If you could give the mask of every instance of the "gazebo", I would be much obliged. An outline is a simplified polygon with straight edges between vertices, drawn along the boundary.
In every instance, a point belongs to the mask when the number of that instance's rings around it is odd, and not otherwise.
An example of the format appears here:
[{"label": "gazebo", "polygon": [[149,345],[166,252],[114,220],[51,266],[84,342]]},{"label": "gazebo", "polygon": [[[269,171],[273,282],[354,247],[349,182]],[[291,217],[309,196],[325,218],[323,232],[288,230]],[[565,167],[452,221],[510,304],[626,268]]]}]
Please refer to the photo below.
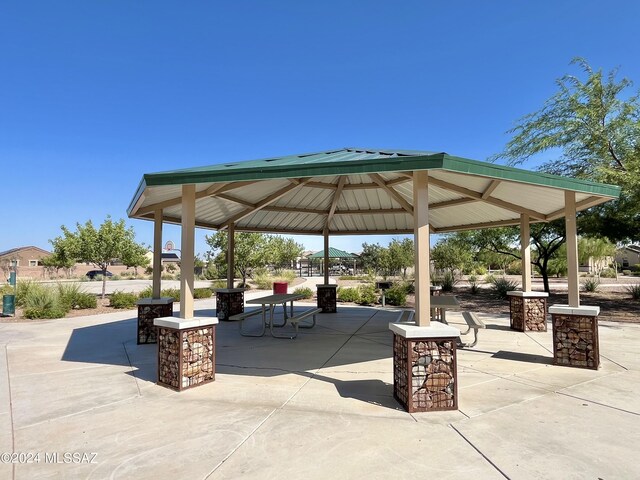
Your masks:
[{"label": "gazebo", "polygon": [[[618,198],[619,187],[503,166],[454,156],[441,152],[346,148],[335,150],[252,161],[219,163],[211,166],[145,174],[128,208],[128,217],[154,221],[154,256],[161,252],[163,222],[182,225],[181,320],[193,319],[193,268],[195,227],[229,231],[228,288],[232,289],[234,231],[253,231],[292,234],[311,234],[324,236],[324,251],[328,253],[330,237],[334,235],[375,234],[413,234],[416,248],[415,275],[416,302],[414,324],[391,324],[395,336],[394,357],[416,346],[416,342],[441,348],[459,334],[457,330],[430,320],[429,234],[512,225],[521,225],[522,289],[524,296],[531,291],[529,228],[530,222],[545,222],[564,217],[566,221],[569,295],[569,305],[549,308],[550,312],[563,318],[596,318],[598,309],[580,306],[578,276],[576,212]],[[153,296],[160,297],[160,271],[153,271]],[[324,255],[326,277],[329,257]]]},{"label": "gazebo", "polygon": [[[339,249],[333,247],[329,247],[328,254],[328,259],[339,259],[344,260],[346,259],[354,261],[354,274],[355,272],[355,263],[357,256]],[[318,260],[322,259],[323,261],[322,265],[326,264],[325,255],[325,250],[321,250],[305,257],[311,262],[314,260]],[[323,273],[328,270],[324,267]]]}]

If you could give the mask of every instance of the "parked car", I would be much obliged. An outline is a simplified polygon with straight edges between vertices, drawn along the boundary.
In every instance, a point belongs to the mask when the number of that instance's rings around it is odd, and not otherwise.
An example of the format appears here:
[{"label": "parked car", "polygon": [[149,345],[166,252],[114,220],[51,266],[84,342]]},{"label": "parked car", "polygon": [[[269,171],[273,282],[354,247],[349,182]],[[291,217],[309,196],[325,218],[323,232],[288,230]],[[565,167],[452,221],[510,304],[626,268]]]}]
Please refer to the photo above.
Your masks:
[{"label": "parked car", "polygon": [[[91,270],[86,273],[86,276],[91,280],[93,280],[96,276],[101,275],[103,275],[103,271],[101,270]],[[110,273],[112,272],[106,271],[106,276],[108,277],[110,277],[114,274]]]}]

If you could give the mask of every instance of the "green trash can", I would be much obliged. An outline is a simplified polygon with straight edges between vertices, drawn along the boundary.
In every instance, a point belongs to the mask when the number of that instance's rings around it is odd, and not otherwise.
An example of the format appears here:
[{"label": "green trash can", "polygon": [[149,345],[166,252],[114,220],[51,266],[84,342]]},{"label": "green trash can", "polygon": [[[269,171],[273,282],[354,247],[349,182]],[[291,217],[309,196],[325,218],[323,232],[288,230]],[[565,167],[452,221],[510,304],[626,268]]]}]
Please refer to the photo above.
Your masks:
[{"label": "green trash can", "polygon": [[3,300],[2,304],[3,306],[2,311],[3,315],[15,315],[15,295],[11,294],[6,294],[8,295],[3,295]]}]

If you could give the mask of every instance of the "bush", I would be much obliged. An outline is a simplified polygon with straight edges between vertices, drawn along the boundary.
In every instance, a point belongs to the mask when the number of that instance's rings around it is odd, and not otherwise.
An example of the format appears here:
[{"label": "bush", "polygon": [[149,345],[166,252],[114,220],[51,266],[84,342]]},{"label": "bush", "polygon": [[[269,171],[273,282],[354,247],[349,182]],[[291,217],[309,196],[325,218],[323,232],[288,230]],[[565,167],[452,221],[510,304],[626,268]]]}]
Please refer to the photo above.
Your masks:
[{"label": "bush", "polygon": [[34,288],[38,288],[40,285],[30,280],[25,281],[18,281],[16,287],[16,294],[15,302],[16,306],[20,307],[24,307],[26,304],[26,299],[29,295],[29,291]]},{"label": "bush", "polygon": [[458,281],[455,276],[453,272],[447,269],[441,279],[442,291],[449,292],[453,291],[453,287]]},{"label": "bush", "polygon": [[24,299],[24,317],[31,319],[42,319],[61,318],[65,316],[68,310],[60,301],[58,290],[51,287],[33,283],[31,283]]},{"label": "bush", "polygon": [[505,270],[506,274],[511,275],[521,275],[522,273],[522,265],[521,261],[517,260],[514,261],[510,263],[509,263]]},{"label": "bush", "polygon": [[500,278],[496,278],[494,277],[492,282],[492,290],[497,294],[499,298],[504,299],[508,298],[507,292],[516,290],[519,286],[519,284],[504,277]]},{"label": "bush", "polygon": [[601,274],[600,272],[600,277],[603,278],[616,278],[616,272],[615,270],[611,268],[607,268],[607,269],[602,270]]},{"label": "bush", "polygon": [[226,288],[227,286],[227,280],[221,279],[217,279],[212,281],[212,288],[217,289],[222,288]]},{"label": "bush", "polygon": [[138,297],[141,298],[152,298],[153,296],[153,290],[152,286],[148,286],[139,292],[138,293]]},{"label": "bush", "polygon": [[359,302],[360,296],[358,289],[351,287],[339,287],[337,290],[337,300],[343,302]]},{"label": "bush", "polygon": [[260,273],[253,276],[253,281],[258,289],[267,290],[271,290],[273,286],[274,279],[268,275]]},{"label": "bush", "polygon": [[631,294],[632,298],[635,300],[640,300],[640,284],[636,284],[634,285],[629,285],[625,287],[626,291]]},{"label": "bush", "polygon": [[293,293],[295,294],[304,295],[304,299],[309,299],[313,297],[313,291],[311,288],[307,287],[299,287],[295,289]]},{"label": "bush", "polygon": [[88,309],[97,307],[97,299],[94,295],[84,292],[81,285],[77,283],[58,283],[57,287],[60,305],[64,307],[67,311],[73,309]]},{"label": "bush", "polygon": [[117,309],[125,309],[134,308],[138,299],[138,295],[128,292],[116,291],[110,295],[110,306]]},{"label": "bush", "polygon": [[75,304],[74,308],[81,309],[90,309],[97,308],[97,297],[90,293],[82,292],[78,294],[75,300]]},{"label": "bush", "polygon": [[598,289],[600,284],[600,280],[597,278],[586,278],[582,283],[583,288],[587,292],[596,292]]},{"label": "bush", "polygon": [[474,295],[478,293],[480,288],[478,278],[474,275],[472,275],[468,277],[468,281],[470,285],[470,293]]},{"label": "bush", "polygon": [[363,305],[369,305],[375,303],[377,298],[374,285],[370,284],[364,284],[359,286],[358,291],[359,289],[359,300],[356,302]]},{"label": "bush", "polygon": [[202,299],[211,298],[213,293],[211,289],[209,288],[195,288],[194,291],[194,299]]},{"label": "bush", "polygon": [[415,294],[415,282],[405,282],[403,286],[405,290],[406,294]]},{"label": "bush", "polygon": [[174,288],[170,288],[166,289],[161,290],[161,297],[168,297],[173,298],[175,302],[180,302],[180,298],[181,294],[180,289]]},{"label": "bush", "polygon": [[622,271],[623,275],[627,276],[631,276],[632,273],[631,270],[625,270],[627,269],[623,270]]},{"label": "bush", "polygon": [[385,291],[385,295],[386,303],[396,306],[404,306],[406,303],[407,291],[405,285],[398,284],[394,284],[393,286]]},{"label": "bush", "polygon": [[172,280],[174,279],[174,275],[168,273],[164,273],[161,275],[161,279],[164,280]]}]

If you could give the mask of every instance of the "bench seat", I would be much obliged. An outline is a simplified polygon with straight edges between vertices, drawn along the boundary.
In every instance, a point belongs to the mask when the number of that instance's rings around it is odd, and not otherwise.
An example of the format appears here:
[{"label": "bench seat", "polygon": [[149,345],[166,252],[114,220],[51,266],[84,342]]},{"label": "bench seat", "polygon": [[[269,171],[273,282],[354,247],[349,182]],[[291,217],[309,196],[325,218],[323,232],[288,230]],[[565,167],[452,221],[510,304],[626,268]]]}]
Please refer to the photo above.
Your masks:
[{"label": "bench seat", "polygon": [[458,343],[458,347],[463,348],[470,348],[474,347],[477,343],[478,339],[478,330],[486,328],[485,324],[473,312],[463,311],[462,314],[463,318],[467,324],[468,328],[465,332],[461,332],[462,335],[469,333],[473,328],[474,332],[474,341],[471,343],[466,343],[459,340]]},{"label": "bench seat", "polygon": [[[273,337],[278,338],[284,338],[293,339],[297,337],[298,333],[298,328],[313,328],[316,323],[316,315],[322,312],[323,308],[311,308],[297,314],[291,317],[286,320],[293,325],[295,330],[295,334],[293,336],[289,335],[279,335],[275,333],[274,334],[273,325],[270,325],[270,331]],[[302,320],[308,319],[307,318],[312,316],[312,322],[309,324],[300,324]]]}]

